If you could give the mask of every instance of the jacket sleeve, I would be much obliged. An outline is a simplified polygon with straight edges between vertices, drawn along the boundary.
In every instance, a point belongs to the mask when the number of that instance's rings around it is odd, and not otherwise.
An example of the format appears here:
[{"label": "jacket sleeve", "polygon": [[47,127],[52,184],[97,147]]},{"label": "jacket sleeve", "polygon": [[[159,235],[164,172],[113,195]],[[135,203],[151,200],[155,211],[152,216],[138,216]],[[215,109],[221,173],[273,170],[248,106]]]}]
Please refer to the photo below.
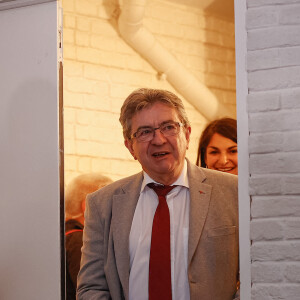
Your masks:
[{"label": "jacket sleeve", "polygon": [[88,196],[86,203],[87,204],[85,214],[85,224],[83,234],[83,243],[81,261],[80,269],[77,281],[77,300],[102,300],[111,299],[111,297],[105,275],[104,268],[105,259],[104,255],[105,251],[104,234],[104,224],[102,224],[101,217],[98,207],[95,205],[94,198]]},{"label": "jacket sleeve", "polygon": [[66,250],[66,263],[70,278],[73,284],[74,288],[76,288],[77,284],[77,277],[80,267],[81,254],[82,240],[82,232],[74,232],[73,234],[72,232],[71,242]]}]

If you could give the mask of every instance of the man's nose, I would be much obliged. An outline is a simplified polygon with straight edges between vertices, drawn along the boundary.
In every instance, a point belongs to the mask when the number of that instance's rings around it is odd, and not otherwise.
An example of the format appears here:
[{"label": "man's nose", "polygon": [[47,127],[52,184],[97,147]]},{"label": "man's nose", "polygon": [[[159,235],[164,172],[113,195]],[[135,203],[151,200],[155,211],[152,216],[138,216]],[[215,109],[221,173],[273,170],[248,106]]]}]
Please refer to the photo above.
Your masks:
[{"label": "man's nose", "polygon": [[152,140],[151,142],[156,144],[160,144],[165,142],[166,140],[166,138],[160,130],[161,129],[157,128],[154,131],[154,135]]}]

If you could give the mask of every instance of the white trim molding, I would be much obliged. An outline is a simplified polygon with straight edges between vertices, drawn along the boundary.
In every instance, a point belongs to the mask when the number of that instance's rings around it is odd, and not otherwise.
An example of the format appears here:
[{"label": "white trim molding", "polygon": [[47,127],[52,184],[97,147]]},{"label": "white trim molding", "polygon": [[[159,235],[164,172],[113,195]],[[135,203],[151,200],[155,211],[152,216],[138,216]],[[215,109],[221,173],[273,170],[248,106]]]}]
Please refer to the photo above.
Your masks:
[{"label": "white trim molding", "polygon": [[12,9],[22,7],[39,4],[49,2],[53,2],[58,0],[0,0],[0,12],[1,10],[5,10]]},{"label": "white trim molding", "polygon": [[238,166],[239,180],[239,227],[240,271],[241,293],[240,295],[242,300],[251,300],[251,268],[250,245],[250,213],[249,178],[249,157],[248,144],[249,132],[248,123],[247,100],[248,89],[246,63],[247,47],[246,14],[247,11],[246,0],[235,0],[235,40],[236,62],[236,86],[238,138],[238,158],[239,162]]}]

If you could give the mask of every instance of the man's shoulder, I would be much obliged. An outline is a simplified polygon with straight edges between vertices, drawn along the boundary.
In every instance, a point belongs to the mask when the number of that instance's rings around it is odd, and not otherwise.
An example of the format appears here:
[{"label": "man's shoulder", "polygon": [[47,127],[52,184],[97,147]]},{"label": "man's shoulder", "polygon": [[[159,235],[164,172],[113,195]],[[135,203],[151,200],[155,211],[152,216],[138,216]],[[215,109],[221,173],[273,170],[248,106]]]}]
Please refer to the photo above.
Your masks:
[{"label": "man's shoulder", "polygon": [[238,181],[238,177],[239,176],[228,173],[215,170],[210,169],[202,168],[202,170],[207,177],[208,178],[214,178],[218,180],[223,180],[227,182],[236,182]]},{"label": "man's shoulder", "polygon": [[118,180],[113,182],[106,186],[90,194],[88,198],[103,198],[110,197],[113,195],[119,194],[126,193],[127,190],[136,189],[140,188],[143,176],[141,171],[140,173],[135,174]]},{"label": "man's shoulder", "polygon": [[222,183],[226,184],[237,185],[238,181],[238,176],[224,172],[222,172],[210,169],[199,167],[194,164],[190,163],[189,162],[189,167],[188,167],[191,178],[192,177],[204,183],[213,184],[218,184]]}]

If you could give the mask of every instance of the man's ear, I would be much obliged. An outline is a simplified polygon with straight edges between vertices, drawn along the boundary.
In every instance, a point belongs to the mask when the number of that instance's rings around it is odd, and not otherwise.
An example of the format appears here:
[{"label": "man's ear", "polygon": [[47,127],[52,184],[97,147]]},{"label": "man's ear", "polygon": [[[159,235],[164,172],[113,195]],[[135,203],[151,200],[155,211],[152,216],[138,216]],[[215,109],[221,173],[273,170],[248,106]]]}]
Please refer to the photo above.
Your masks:
[{"label": "man's ear", "polygon": [[133,145],[132,140],[130,140],[126,139],[124,142],[125,145],[130,152],[134,159],[137,160],[137,159],[134,153]]},{"label": "man's ear", "polygon": [[185,131],[185,136],[187,141],[187,145],[186,149],[190,148],[189,147],[190,137],[191,131],[191,127],[190,126],[186,128]]}]

